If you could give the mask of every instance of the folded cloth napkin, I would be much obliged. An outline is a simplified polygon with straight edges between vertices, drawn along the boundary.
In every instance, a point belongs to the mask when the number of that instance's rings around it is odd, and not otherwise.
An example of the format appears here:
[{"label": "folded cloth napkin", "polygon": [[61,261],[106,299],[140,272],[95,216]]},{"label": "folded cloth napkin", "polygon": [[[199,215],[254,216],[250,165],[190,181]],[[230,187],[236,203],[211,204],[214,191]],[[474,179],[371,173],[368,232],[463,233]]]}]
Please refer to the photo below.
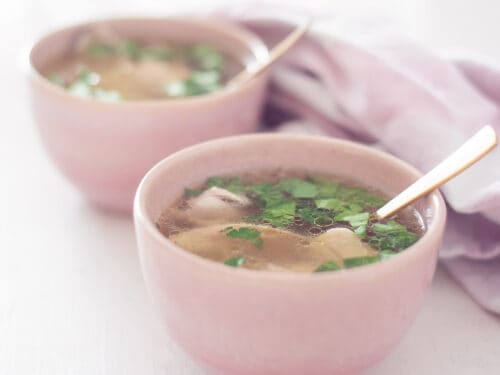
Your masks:
[{"label": "folded cloth napkin", "polygon": [[[500,68],[480,60],[445,58],[395,31],[385,23],[367,25],[357,21],[321,15],[315,21],[315,28],[274,67],[265,121],[272,121],[295,118],[278,126],[278,131],[291,131],[326,135],[360,141],[383,149],[405,160],[423,171],[429,170],[484,125],[491,124],[500,135]],[[440,253],[441,262],[474,299],[486,309],[500,314],[500,149],[496,150],[442,189],[450,210],[443,248]],[[294,27],[288,22],[276,21],[264,21],[258,7],[236,10],[230,15],[258,34],[271,46]],[[284,14],[278,9],[274,9],[276,15]]]}]

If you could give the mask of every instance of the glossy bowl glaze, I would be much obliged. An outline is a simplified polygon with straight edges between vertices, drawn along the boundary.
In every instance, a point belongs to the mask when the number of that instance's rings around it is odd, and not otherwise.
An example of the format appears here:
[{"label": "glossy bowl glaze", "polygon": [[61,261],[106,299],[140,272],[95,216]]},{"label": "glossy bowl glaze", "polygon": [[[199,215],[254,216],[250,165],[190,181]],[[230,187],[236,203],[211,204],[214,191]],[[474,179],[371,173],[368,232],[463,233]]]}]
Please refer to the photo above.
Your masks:
[{"label": "glossy bowl glaze", "polygon": [[101,206],[122,211],[131,211],[134,193],[141,178],[155,163],[171,153],[187,146],[214,138],[252,132],[257,129],[267,82],[267,74],[262,74],[248,83],[234,89],[225,89],[207,95],[173,100],[150,100],[113,103],[82,98],[72,95],[39,74],[47,64],[72,52],[75,42],[80,35],[98,27],[108,27],[125,37],[139,40],[162,39],[178,43],[203,42],[214,45],[246,65],[267,59],[267,48],[257,37],[241,28],[221,21],[181,18],[165,19],[122,19],[101,21],[67,28],[53,33],[40,40],[32,49],[30,58],[32,67],[31,84],[33,113],[43,142],[50,156],[64,175],[91,201]]},{"label": "glossy bowl glaze", "polygon": [[235,137],[209,142],[183,150],[161,161],[144,177],[136,195],[134,210],[135,223],[142,269],[148,290],[171,336],[198,361],[225,374],[240,375],[301,375],[306,374],[323,375],[356,373],[378,362],[390,353],[415,318],[434,273],[446,218],[446,209],[440,193],[435,192],[415,204],[427,227],[422,238],[402,253],[384,262],[336,272],[316,274],[277,273],[233,268],[204,259],[181,249],[159,232],[154,224],[161,212],[179,199],[185,187],[201,185],[208,176],[278,168],[304,170],[314,173],[344,176],[374,187],[392,196],[419,177],[419,172],[407,164],[385,153],[351,142],[316,137],[268,134]]}]

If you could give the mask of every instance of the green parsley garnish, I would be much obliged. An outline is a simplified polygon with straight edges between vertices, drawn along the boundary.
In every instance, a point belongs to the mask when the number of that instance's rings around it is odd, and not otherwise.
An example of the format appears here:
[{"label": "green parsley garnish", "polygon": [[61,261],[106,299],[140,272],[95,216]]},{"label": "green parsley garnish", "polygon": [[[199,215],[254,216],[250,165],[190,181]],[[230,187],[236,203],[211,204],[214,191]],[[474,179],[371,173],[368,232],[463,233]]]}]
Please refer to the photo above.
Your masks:
[{"label": "green parsley garnish", "polygon": [[79,73],[77,77],[67,88],[69,92],[76,96],[87,98],[94,98],[102,101],[117,102],[122,100],[121,95],[117,91],[113,90],[104,90],[96,86],[99,83],[100,79],[99,75],[95,72],[90,71],[87,67],[83,67]]},{"label": "green parsley garnish", "polygon": [[198,44],[191,47],[188,47],[187,52],[188,57],[194,61],[201,69],[208,70],[213,70],[218,71],[222,70],[224,60],[222,55],[216,49],[209,45],[203,44]]},{"label": "green parsley garnish", "polygon": [[[336,182],[320,177],[302,178],[285,178],[275,182],[246,183],[237,177],[228,177],[214,176],[209,178],[202,189],[186,189],[186,196],[196,196],[206,189],[216,186],[247,197],[254,203],[248,216],[242,219],[247,222],[268,225],[297,232],[308,231],[313,235],[318,235],[332,228],[340,226],[349,228],[367,243],[380,252],[377,256],[346,259],[345,264],[346,268],[387,259],[411,245],[418,240],[418,235],[393,219],[385,224],[370,219],[370,213],[384,204],[384,200],[361,188],[343,186]],[[259,249],[263,242],[257,229],[243,227],[237,230],[229,227],[225,233],[230,237],[249,240]]]},{"label": "green parsley garnish", "polygon": [[340,270],[341,268],[336,262],[332,261],[327,261],[317,268],[314,272],[320,272],[333,271]]},{"label": "green parsley garnish", "polygon": [[375,263],[380,261],[380,257],[381,256],[378,255],[374,256],[366,256],[360,257],[346,258],[343,260],[345,268],[351,268],[358,267],[364,265]]},{"label": "green parsley garnish", "polygon": [[227,190],[235,194],[240,194],[245,190],[245,186],[239,177],[227,178],[221,177],[212,177],[208,178],[206,184],[207,188],[215,187],[219,187]]},{"label": "green parsley garnish", "polygon": [[262,182],[264,183],[259,183],[251,185],[249,187],[250,192],[258,198],[256,203],[260,206],[264,206],[282,202],[284,198],[283,192],[280,187],[269,182]]},{"label": "green parsley garnish", "polygon": [[353,204],[364,207],[365,209],[370,208],[381,207],[386,201],[378,197],[361,188],[357,188],[339,187],[336,193],[336,197],[345,201],[352,205]]},{"label": "green parsley garnish", "polygon": [[285,227],[294,221],[295,213],[296,203],[292,201],[281,201],[283,202],[274,203],[266,206],[261,216],[262,220],[274,226],[281,227]]},{"label": "green parsley garnish", "polygon": [[345,203],[342,201],[338,199],[334,198],[330,198],[328,199],[321,199],[315,200],[315,204],[317,208],[329,209],[330,210],[338,211],[342,210]]},{"label": "green parsley garnish", "polygon": [[62,75],[58,73],[54,72],[51,72],[47,77],[51,82],[55,84],[60,86],[64,86],[64,79]]},{"label": "green parsley garnish", "polygon": [[183,80],[175,80],[166,84],[165,91],[170,97],[185,97],[202,95],[217,91],[222,87],[220,73],[216,71],[197,71],[192,73],[189,77]]},{"label": "green parsley garnish", "polygon": [[401,224],[393,220],[391,220],[385,224],[381,223],[375,223],[373,226],[373,230],[376,234],[381,235],[391,234],[405,232],[407,231],[407,228]]},{"label": "green parsley garnish", "polygon": [[311,177],[311,182],[315,184],[319,190],[318,198],[334,198],[339,187],[339,183],[338,182],[334,182],[326,178],[320,177]]},{"label": "green parsley garnish", "polygon": [[335,216],[334,219],[336,221],[344,221],[349,223],[353,228],[356,234],[363,238],[365,236],[369,218],[369,212],[364,212],[356,214],[352,214],[349,212],[345,212]]},{"label": "green parsley garnish", "polygon": [[313,224],[322,225],[333,222],[332,216],[333,212],[329,210],[319,209],[310,204],[310,202],[304,201],[300,201],[296,213],[297,217],[308,223]]},{"label": "green parsley garnish", "polygon": [[262,238],[260,237],[261,233],[257,230],[253,228],[243,227],[238,228],[240,229],[235,229],[231,227],[225,228],[226,236],[233,238],[237,238],[247,240],[251,242],[256,248],[262,248],[263,242]]},{"label": "green parsley garnish", "polygon": [[375,235],[369,242],[372,246],[381,250],[389,250],[396,251],[404,249],[410,246],[418,240],[418,234],[411,232],[403,225],[393,220],[391,220],[385,224],[381,223],[375,223],[372,225],[372,229]]},{"label": "green parsley garnish", "polygon": [[280,182],[280,186],[284,191],[289,193],[295,198],[315,198],[319,193],[319,188],[312,183],[296,178],[290,178],[288,179],[282,179]]},{"label": "green parsley garnish", "polygon": [[203,191],[199,189],[195,189],[185,188],[185,190],[184,191],[186,196],[193,197],[199,196],[202,192]]},{"label": "green parsley garnish", "polygon": [[123,42],[118,44],[114,47],[117,53],[120,54],[125,55],[127,56],[133,60],[138,60],[141,56],[141,46],[136,42],[131,40],[127,40]]},{"label": "green parsley garnish", "polygon": [[246,261],[247,260],[243,257],[233,257],[235,258],[230,258],[224,261],[224,264],[233,267],[238,267],[243,266]]},{"label": "green parsley garnish", "polygon": [[98,44],[95,44],[91,45],[87,48],[86,53],[93,57],[100,58],[108,57],[114,55],[116,51],[115,50],[112,45]]}]

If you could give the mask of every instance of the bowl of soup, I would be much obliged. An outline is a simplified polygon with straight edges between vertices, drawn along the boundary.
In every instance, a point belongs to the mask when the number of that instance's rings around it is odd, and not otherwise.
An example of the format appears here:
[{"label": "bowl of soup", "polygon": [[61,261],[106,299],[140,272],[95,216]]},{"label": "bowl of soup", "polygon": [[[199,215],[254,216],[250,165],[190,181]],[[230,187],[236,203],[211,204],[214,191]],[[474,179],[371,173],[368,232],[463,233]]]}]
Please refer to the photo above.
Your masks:
[{"label": "bowl of soup", "polygon": [[391,218],[381,221],[375,219],[374,211],[420,176],[416,169],[388,154],[352,142],[309,136],[260,134],[228,138],[204,143],[173,154],[156,165],[143,179],[136,194],[134,209],[135,225],[143,274],[149,292],[170,335],[199,363],[222,374],[354,374],[379,362],[391,352],[414,320],[434,273],[446,219],[446,209],[441,194],[434,192]]},{"label": "bowl of soup", "polygon": [[44,146],[59,169],[91,202],[103,207],[131,212],[134,193],[141,178],[155,163],[171,153],[187,146],[214,138],[252,132],[257,130],[267,82],[267,74],[262,74],[242,86],[230,87],[226,84],[235,74],[253,64],[258,64],[267,58],[267,48],[260,39],[250,32],[236,25],[213,19],[171,18],[167,19],[123,19],[107,20],[74,26],[51,33],[36,43],[31,52],[31,79],[32,109]]}]

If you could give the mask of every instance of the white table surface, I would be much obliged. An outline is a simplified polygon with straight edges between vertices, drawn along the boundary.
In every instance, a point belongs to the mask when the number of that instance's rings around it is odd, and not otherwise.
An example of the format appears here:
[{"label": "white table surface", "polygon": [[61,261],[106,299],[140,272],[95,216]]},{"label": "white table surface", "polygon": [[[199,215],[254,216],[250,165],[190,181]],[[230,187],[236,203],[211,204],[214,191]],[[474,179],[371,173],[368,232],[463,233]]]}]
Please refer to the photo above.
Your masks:
[{"label": "white table surface", "polygon": [[[0,26],[0,38],[2,119],[0,133],[0,374],[32,374],[47,375],[70,374],[108,374],[112,375],[147,374],[204,375],[203,371],[175,346],[164,333],[147,298],[139,268],[131,219],[98,211],[86,204],[77,193],[56,171],[43,152],[30,115],[26,82],[19,61],[24,56],[18,47],[32,38],[34,32],[58,22],[98,15],[101,8],[44,0],[4,5]],[[367,373],[373,375],[386,374],[473,374],[492,375],[500,373],[500,319],[482,310],[455,284],[443,270],[439,269],[421,312],[410,331],[389,358]],[[410,2],[404,7],[393,1],[382,1],[379,9],[392,9],[404,21],[412,20],[409,29],[423,40],[438,46],[474,47],[481,52],[500,57],[500,40],[485,37],[500,29],[490,14],[499,14],[500,6],[491,11],[484,0],[475,0],[474,14],[485,14],[485,20],[467,21],[467,25],[475,24],[481,30],[463,30],[462,23],[472,10],[462,7],[448,18],[444,27],[438,24],[439,15],[450,9],[451,0]],[[102,12],[118,6],[114,1],[102,1]],[[151,2],[151,9],[159,9],[159,2]],[[46,18],[38,24],[32,23],[38,16]],[[185,1],[183,10],[195,2]],[[123,1],[131,10],[133,1]],[[336,2],[341,10],[346,3]]]}]

